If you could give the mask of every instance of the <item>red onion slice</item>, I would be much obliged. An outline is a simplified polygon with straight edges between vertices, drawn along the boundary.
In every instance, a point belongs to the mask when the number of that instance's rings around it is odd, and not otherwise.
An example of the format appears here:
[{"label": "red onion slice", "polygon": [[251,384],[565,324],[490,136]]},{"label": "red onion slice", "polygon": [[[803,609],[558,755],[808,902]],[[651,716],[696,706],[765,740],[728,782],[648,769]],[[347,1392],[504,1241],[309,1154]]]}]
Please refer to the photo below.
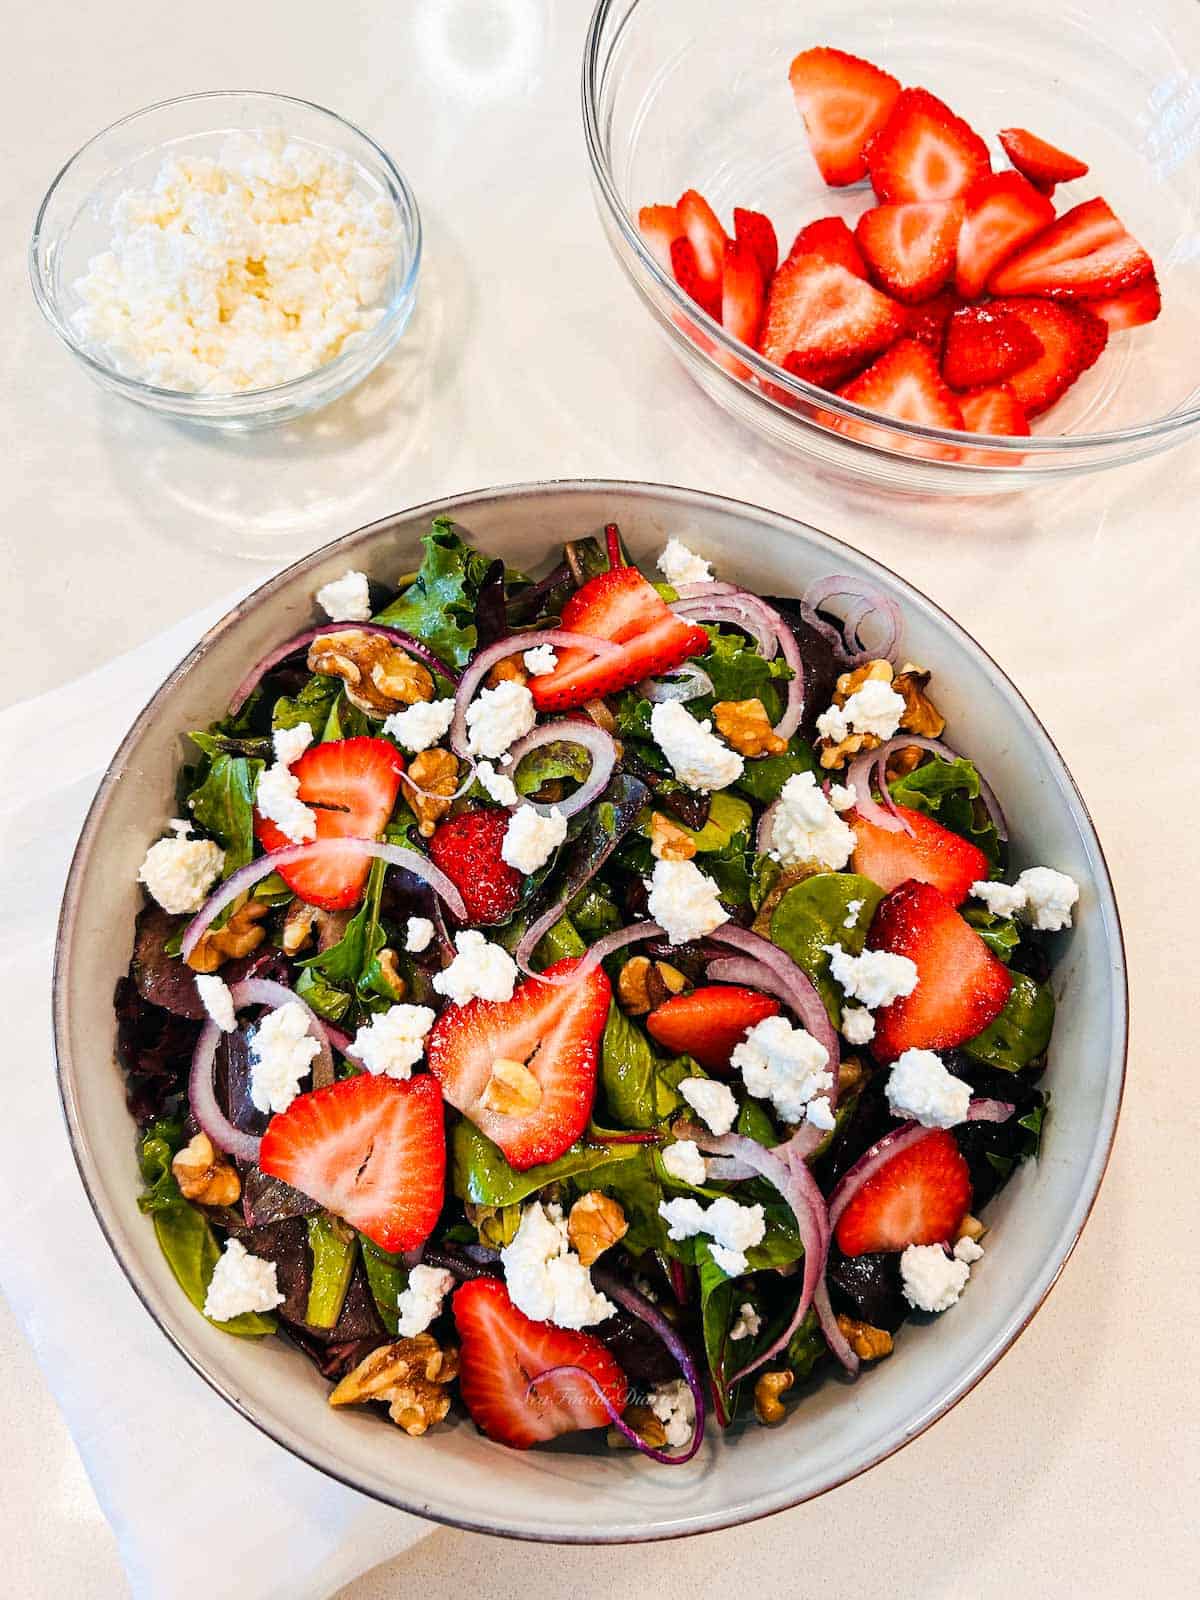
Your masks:
[{"label": "red onion slice", "polygon": [[[900,734],[880,746],[856,757],[847,774],[847,783],[854,786],[856,793],[855,812],[888,831],[912,831],[908,824],[896,815],[886,780],[886,765],[891,753],[913,746],[929,751],[949,763],[959,759],[961,754],[942,741],[914,734]],[[976,765],[980,788],[980,797],[1001,841],[1007,842],[1009,835],[1005,817],[996,794]],[[871,786],[877,785],[889,810],[883,810],[871,796]]]},{"label": "red onion slice", "polygon": [[976,1098],[969,1103],[966,1120],[999,1123],[1006,1122],[1014,1114],[1015,1104],[994,1099]]},{"label": "red onion slice", "polygon": [[709,937],[714,941],[734,947],[766,968],[777,984],[771,991],[793,1010],[809,1033],[827,1050],[829,1071],[833,1072],[836,1092],[837,1071],[840,1061],[840,1047],[838,1037],[819,994],[812,982],[799,966],[779,948],[753,932],[727,923],[715,930]]},{"label": "red onion slice", "polygon": [[[902,631],[902,617],[897,603],[879,588],[865,580],[845,575],[831,575],[808,586],[800,602],[801,616],[808,626],[830,642],[848,664],[855,666],[868,659],[893,659],[898,649]],[[874,648],[867,648],[861,639],[861,624],[873,613],[882,614],[886,627],[885,635]],[[851,602],[841,629],[821,618],[817,612],[834,597],[848,598]]]},{"label": "red onion slice", "polygon": [[454,718],[450,729],[450,744],[455,753],[464,757],[468,755],[466,724],[466,711],[481,680],[498,661],[541,645],[548,645],[570,649],[578,649],[596,655],[613,654],[622,648],[611,640],[563,629],[543,629],[508,636],[478,652],[464,672],[456,690]]},{"label": "red onion slice", "polygon": [[[527,963],[533,946],[551,924],[547,912],[524,936],[514,958],[522,971],[539,982],[555,986],[566,986],[583,980],[609,955],[630,944],[660,936],[664,931],[657,922],[645,921],[612,932],[593,944],[570,972],[552,976],[532,971],[522,960],[522,947],[529,942],[530,950],[524,952],[524,959]],[[538,932],[536,939],[531,937],[542,921],[547,925]],[[555,907],[556,914],[561,915],[561,908]]]},{"label": "red onion slice", "polygon": [[613,738],[589,719],[564,717],[535,728],[512,745],[508,753],[511,758],[511,770],[514,774],[524,756],[534,749],[559,740],[576,744],[587,750],[591,757],[591,768],[587,778],[574,793],[551,805],[525,799],[524,803],[544,815],[556,808],[566,819],[580,812],[596,798],[608,784],[617,761],[617,750]]},{"label": "red onion slice", "polygon": [[660,678],[645,678],[636,685],[637,692],[653,704],[675,701],[684,702],[714,693],[714,685],[708,674],[693,662],[689,661]]},{"label": "red onion slice", "polygon": [[821,1330],[832,1353],[850,1376],[857,1376],[860,1369],[860,1359],[847,1340],[839,1327],[830,1301],[827,1278],[823,1275],[814,1293],[813,1304]]},{"label": "red onion slice", "polygon": [[779,797],[766,807],[759,821],[756,833],[755,848],[759,855],[769,854],[773,844],[774,823],[781,803]]},{"label": "red onion slice", "polygon": [[181,957],[186,961],[205,931],[223,908],[278,868],[349,850],[405,868],[424,880],[444,899],[459,921],[468,922],[466,907],[459,890],[443,872],[424,856],[410,848],[357,837],[338,837],[318,840],[269,852],[237,870],[211,895],[185,928],[181,943]]},{"label": "red onion slice", "polygon": [[727,623],[737,627],[754,639],[764,659],[772,660],[778,652],[778,637],[764,606],[753,597],[738,593],[713,599],[682,600],[672,605],[671,609],[678,616],[692,623],[707,621]]},{"label": "red onion slice", "polygon": [[685,584],[673,587],[677,596],[680,600],[741,594],[746,592],[739,585],[729,582],[714,580],[705,581]]},{"label": "red onion slice", "polygon": [[693,1457],[699,1449],[705,1433],[706,1406],[703,1388],[691,1353],[677,1330],[659,1310],[644,1297],[603,1267],[593,1267],[592,1272],[593,1282],[604,1293],[655,1332],[673,1356],[693,1396],[696,1420],[693,1437],[684,1455],[664,1458],[672,1464],[682,1464]]},{"label": "red onion slice", "polygon": [[458,681],[458,673],[442,661],[429,647],[406,632],[380,623],[340,621],[318,626],[305,630],[271,650],[254,665],[235,690],[228,709],[231,716],[238,712],[268,671],[321,636],[351,630],[382,636],[419,659],[434,672],[453,683]]}]

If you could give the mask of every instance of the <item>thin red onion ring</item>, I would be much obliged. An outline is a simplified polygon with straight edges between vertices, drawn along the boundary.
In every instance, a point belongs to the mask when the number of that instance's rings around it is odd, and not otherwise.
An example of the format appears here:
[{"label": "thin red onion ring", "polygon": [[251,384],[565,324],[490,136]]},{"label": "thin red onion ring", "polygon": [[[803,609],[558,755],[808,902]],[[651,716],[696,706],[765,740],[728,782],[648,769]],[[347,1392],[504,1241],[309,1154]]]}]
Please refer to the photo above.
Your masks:
[{"label": "thin red onion ring", "polygon": [[676,615],[690,622],[712,621],[728,623],[741,629],[753,638],[765,660],[771,660],[778,652],[778,637],[764,606],[755,602],[755,598],[738,593],[712,599],[685,600],[674,603],[671,608]]},{"label": "thin red onion ring", "polygon": [[464,672],[456,690],[454,718],[450,729],[450,743],[454,753],[465,757],[468,753],[466,726],[466,711],[478,685],[487,672],[501,659],[545,644],[603,655],[617,652],[622,648],[611,640],[563,629],[542,629],[508,636],[478,652]]},{"label": "thin red onion ring", "polygon": [[416,850],[379,841],[349,837],[321,839],[269,852],[234,872],[207,900],[185,928],[181,943],[181,956],[186,962],[202,935],[222,909],[278,868],[314,859],[351,848],[363,854],[405,868],[424,880],[443,898],[461,921],[468,921],[467,911],[460,892],[444,872]]},{"label": "thin red onion ring", "polygon": [[[854,786],[856,793],[855,811],[867,820],[889,831],[912,831],[908,824],[896,815],[886,779],[886,761],[895,751],[914,746],[924,749],[949,762],[960,759],[960,753],[942,741],[914,734],[899,734],[882,745],[855,758],[847,774],[847,783]],[[1009,835],[1004,812],[994,791],[976,765],[980,788],[980,798],[988,812],[1000,840],[1007,842]],[[870,797],[873,783],[877,785],[889,810],[884,810]]]},{"label": "thin red onion ring", "polygon": [[685,703],[690,700],[714,693],[714,685],[708,674],[694,662],[688,661],[661,677],[643,679],[636,686],[637,692],[653,704],[675,701]]},{"label": "thin red onion ring", "polygon": [[552,805],[525,799],[524,803],[544,815],[556,808],[565,819],[573,816],[590,804],[605,788],[616,765],[617,751],[613,737],[589,719],[574,717],[563,717],[535,728],[514,743],[508,752],[514,774],[524,756],[536,748],[558,741],[576,744],[585,749],[592,759],[589,775],[573,793]]},{"label": "thin red onion ring", "polygon": [[[902,632],[902,617],[897,603],[876,586],[862,579],[834,574],[810,584],[800,600],[800,613],[807,625],[831,643],[847,664],[856,665],[867,659],[892,658],[897,650]],[[867,615],[873,612],[882,612],[890,631],[874,650],[864,647],[859,630]],[[830,598],[845,597],[853,601],[841,629],[821,618],[817,612]]]},{"label": "thin red onion ring", "polygon": [[713,941],[732,946],[767,969],[779,984],[771,991],[794,1011],[810,1034],[827,1050],[829,1070],[833,1073],[836,1093],[837,1071],[840,1060],[840,1046],[838,1037],[819,994],[812,982],[800,967],[780,949],[752,931],[727,923],[722,925],[709,936]]},{"label": "thin red onion ring", "polygon": [[399,772],[400,779],[413,793],[426,799],[447,800],[452,801],[461,797],[473,786],[476,780],[477,763],[473,757],[462,758],[467,766],[467,776],[450,795],[447,796],[430,792],[414,781],[406,770]]},{"label": "thin red onion ring", "polygon": [[765,808],[759,821],[756,833],[755,845],[756,851],[759,855],[769,854],[772,847],[774,824],[781,802],[778,797]]},{"label": "thin red onion ring", "polygon": [[832,1353],[851,1376],[857,1376],[860,1369],[860,1359],[849,1343],[839,1327],[830,1299],[827,1278],[823,1275],[814,1293],[813,1304],[821,1330]]},{"label": "thin red onion ring", "polygon": [[602,1267],[592,1267],[593,1281],[603,1292],[654,1331],[673,1356],[692,1394],[695,1407],[695,1432],[684,1455],[666,1458],[674,1464],[683,1464],[699,1451],[705,1433],[706,1405],[703,1388],[691,1353],[678,1332],[662,1313],[643,1296]]},{"label": "thin red onion ring", "polygon": [[672,586],[679,600],[738,594],[746,592],[739,585],[729,582],[708,579],[704,581]]},{"label": "thin red onion ring", "polygon": [[640,1453],[662,1464],[672,1465],[685,1463],[696,1451],[692,1448],[682,1455],[675,1456],[660,1448],[649,1445],[624,1419],[621,1413],[597,1378],[585,1367],[572,1363],[563,1363],[547,1369],[530,1379],[524,1392],[527,1400],[533,1396],[538,1384],[548,1379],[567,1377],[583,1380],[592,1388],[599,1403],[607,1413],[611,1425]]},{"label": "thin red onion ring", "polygon": [[[540,982],[554,986],[566,986],[580,981],[588,976],[609,955],[630,944],[661,935],[664,930],[657,922],[645,921],[612,932],[593,944],[570,972],[552,976],[533,971],[521,962],[521,947],[529,941],[541,922],[547,923],[537,935],[538,939],[552,923],[548,922],[549,913],[545,913],[524,936],[514,958],[520,970]],[[526,962],[530,951],[525,951]],[[561,914],[560,908],[553,908]]]},{"label": "thin red onion ring", "polygon": [[236,688],[228,707],[230,716],[237,713],[269,670],[319,637],[333,633],[350,630],[383,636],[407,652],[417,657],[434,672],[451,682],[458,683],[458,674],[441,660],[429,647],[406,632],[380,623],[340,621],[313,627],[305,630],[271,650],[253,666]]}]

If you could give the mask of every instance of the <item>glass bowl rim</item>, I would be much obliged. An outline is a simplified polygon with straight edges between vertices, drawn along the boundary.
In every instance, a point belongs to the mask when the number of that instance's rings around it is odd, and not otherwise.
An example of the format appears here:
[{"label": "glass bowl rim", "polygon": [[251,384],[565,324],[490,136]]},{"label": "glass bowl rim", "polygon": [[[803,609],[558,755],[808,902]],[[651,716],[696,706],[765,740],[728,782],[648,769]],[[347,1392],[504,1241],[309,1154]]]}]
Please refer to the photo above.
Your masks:
[{"label": "glass bowl rim", "polygon": [[[139,107],[106,125],[81,144],[59,168],[39,205],[28,250],[28,267],[35,300],[44,317],[66,346],[102,380],[135,398],[168,404],[179,413],[233,415],[283,404],[334,376],[353,372],[367,354],[387,349],[398,326],[402,328],[421,265],[423,235],[420,211],[411,185],[386,150],[360,126],[327,107],[303,98],[260,89],[213,89],[168,98]],[[384,314],[360,341],[315,369],[275,385],[211,394],[156,386],[125,375],[90,352],[60,314],[56,298],[38,260],[48,210],[66,176],[86,153],[114,132],[151,114],[199,102],[225,100],[238,97],[304,108],[331,120],[373,150],[412,218],[401,243],[411,256],[402,280],[390,297]]]},{"label": "glass bowl rim", "polygon": [[[1094,433],[1011,436],[979,434],[907,422],[863,407],[767,361],[759,352],[731,337],[722,325],[681,289],[650,252],[619,195],[608,160],[600,122],[600,95],[602,80],[601,43],[609,18],[618,4],[627,6],[617,38],[628,25],[643,0],[597,0],[585,37],[581,73],[581,97],[585,138],[593,179],[628,250],[675,307],[702,330],[706,338],[761,379],[801,401],[845,419],[884,427],[896,436],[962,448],[965,440],[986,444],[988,451],[1006,451],[1025,460],[1031,455],[1048,458],[1076,451],[1093,451],[1179,432],[1200,421],[1200,400],[1189,408],[1173,411],[1124,428]],[[691,339],[687,341],[707,364],[746,391],[751,388]],[[986,465],[931,459],[929,464],[961,470],[993,470],[998,463]],[[786,413],[759,388],[749,391]]]}]

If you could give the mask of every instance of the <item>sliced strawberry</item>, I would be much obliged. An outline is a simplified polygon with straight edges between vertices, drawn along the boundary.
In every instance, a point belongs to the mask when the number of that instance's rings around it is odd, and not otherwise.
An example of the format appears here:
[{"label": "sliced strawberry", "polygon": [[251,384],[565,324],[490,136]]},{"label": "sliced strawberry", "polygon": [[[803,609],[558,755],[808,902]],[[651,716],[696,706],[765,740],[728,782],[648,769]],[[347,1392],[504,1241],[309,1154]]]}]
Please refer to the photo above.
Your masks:
[{"label": "sliced strawberry", "polygon": [[[498,1145],[516,1170],[555,1160],[584,1133],[594,1099],[599,1043],[608,1013],[612,987],[602,968],[596,968],[582,980],[559,986],[531,979],[520,985],[507,1003],[473,999],[463,1006],[451,1005],[441,1014],[426,1040],[426,1055],[431,1070],[440,1081],[447,1100]],[[496,1091],[488,1085],[498,1059],[523,1064],[537,1081],[539,1096],[529,1110],[509,1113],[491,1108]],[[546,968],[548,976],[571,973],[579,963],[571,957]]]},{"label": "sliced strawberry", "polygon": [[555,671],[532,678],[528,687],[540,712],[567,710],[616,692],[644,678],[671,671],[689,657],[707,652],[710,640],[702,628],[677,618],[654,588],[633,566],[615,568],[588,581],[564,604],[560,625],[563,629],[613,640],[623,646],[619,653],[593,656],[582,650],[561,649]]},{"label": "sliced strawberry", "polygon": [[992,301],[990,308],[995,314],[1010,312],[1022,319],[1043,346],[1043,356],[1009,376],[1006,383],[1029,417],[1039,414],[1055,403],[1086,369],[1095,362],[1107,343],[1108,329],[1107,324],[1080,305],[1071,307],[1035,298]]},{"label": "sliced strawberry", "polygon": [[503,860],[501,849],[510,821],[509,811],[495,808],[483,808],[453,816],[438,825],[429,841],[429,855],[461,891],[471,925],[487,925],[506,921],[519,902],[523,880],[521,874]]},{"label": "sliced strawberry", "polygon": [[778,1002],[750,988],[730,985],[712,985],[699,988],[688,994],[674,996],[652,1010],[646,1018],[646,1025],[651,1036],[673,1054],[688,1054],[710,1071],[728,1070],[732,1051],[752,1026],[781,1011]]},{"label": "sliced strawberry", "polygon": [[971,1205],[972,1193],[968,1165],[949,1131],[936,1128],[888,1160],[861,1187],[843,1211],[836,1228],[837,1244],[846,1256],[902,1250],[909,1246],[945,1243],[954,1238]]},{"label": "sliced strawberry", "polygon": [[886,120],[901,91],[896,78],[860,58],[830,47],[816,47],[800,53],[792,62],[789,75],[796,106],[803,118],[813,156],[826,183],[835,186],[852,184],[867,176],[863,148]]},{"label": "sliced strawberry", "polygon": [[735,237],[738,243],[746,246],[752,251],[759,264],[763,285],[768,284],[776,271],[779,255],[776,231],[769,218],[762,213],[742,208],[734,208],[733,214]]},{"label": "sliced strawberry", "polygon": [[806,255],[781,266],[771,286],[760,346],[767,358],[798,371],[787,357],[796,355],[804,376],[826,384],[863,364],[898,338],[903,329],[903,311],[891,300],[840,265]]},{"label": "sliced strawberry", "polygon": [[1026,130],[1014,128],[999,131],[999,140],[1014,167],[1044,193],[1050,196],[1058,183],[1071,181],[1085,176],[1089,170],[1088,165]]},{"label": "sliced strawberry", "polygon": [[722,324],[732,335],[751,347],[756,345],[765,307],[765,284],[759,259],[748,243],[732,240],[725,244],[721,318]]},{"label": "sliced strawberry", "polygon": [[638,217],[640,231],[655,258],[665,271],[672,272],[672,247],[676,240],[683,238],[683,230],[676,206],[655,205],[641,208]]},{"label": "sliced strawberry", "polygon": [[386,1076],[359,1074],[298,1096],[286,1110],[272,1117],[263,1136],[259,1156],[260,1170],[291,1185],[365,1234],[386,1251],[408,1250],[423,1244],[433,1230],[445,1200],[445,1146],[442,1098],[437,1082],[426,1073],[403,1082]]},{"label": "sliced strawberry", "polygon": [[910,880],[893,890],[878,906],[868,937],[868,947],[907,957],[917,965],[919,979],[912,993],[877,1011],[872,1051],[881,1064],[893,1061],[909,1048],[945,1049],[973,1038],[993,1021],[1006,1004],[1013,983],[1008,971],[943,894],[931,885]]},{"label": "sliced strawberry", "polygon": [[1002,383],[997,386],[979,389],[959,396],[966,430],[976,433],[1010,436],[1029,436],[1030,428],[1026,412],[1007,384]]},{"label": "sliced strawberry", "polygon": [[1146,281],[1116,295],[1101,299],[1079,302],[1080,306],[1105,322],[1112,331],[1119,331],[1150,323],[1159,316],[1162,306],[1161,296],[1157,279],[1153,276]]},{"label": "sliced strawberry", "polygon": [[1083,203],[1064,214],[990,275],[987,286],[994,295],[1034,295],[1067,300],[1107,298],[1153,276],[1154,271],[1150,256],[1125,228],[1104,200],[1098,198]]},{"label": "sliced strawberry", "polygon": [[986,856],[972,843],[921,812],[897,804],[896,810],[913,832],[890,831],[852,812],[847,817],[857,839],[852,861],[854,871],[866,877],[888,892],[910,879],[933,885],[955,906],[967,897],[973,882],[987,879],[991,866]]},{"label": "sliced strawberry", "polygon": [[869,275],[867,266],[855,240],[855,236],[843,218],[831,216],[818,219],[804,226],[796,235],[787,258],[789,262],[808,254],[842,266],[859,278],[867,280]]},{"label": "sliced strawberry", "polygon": [[962,203],[955,200],[880,205],[862,214],[856,228],[856,238],[879,286],[903,302],[925,301],[942,287],[954,271],[957,237],[962,218]]},{"label": "sliced strawberry", "polygon": [[689,288],[688,292],[715,315],[719,315],[726,234],[719,220],[709,204],[695,189],[688,189],[679,199],[676,210],[684,234],[692,249],[702,293],[697,294]]},{"label": "sliced strawberry", "polygon": [[1054,205],[1017,172],[988,173],[976,180],[965,195],[965,214],[957,243],[956,288],[966,299],[976,299],[983,293],[988,277],[1024,243],[1047,228],[1054,220]]},{"label": "sliced strawberry", "polygon": [[940,359],[944,343],[945,331],[950,317],[966,303],[954,289],[945,289],[927,301],[906,308],[907,313],[905,335],[929,346]]},{"label": "sliced strawberry", "polygon": [[[290,768],[299,783],[298,798],[315,810],[317,840],[348,837],[375,839],[381,834],[394,809],[405,761],[392,743],[367,736],[312,745]],[[333,910],[348,908],[359,901],[371,862],[358,851],[348,849],[282,868],[280,874],[295,894],[306,903]],[[266,851],[284,848],[294,843],[274,823],[254,811],[254,833]]]},{"label": "sliced strawberry", "polygon": [[964,426],[957,399],[943,381],[935,356],[928,346],[909,337],[896,343],[865,371],[839,391],[843,397],[906,422],[953,429]]},{"label": "sliced strawberry", "polygon": [[1009,312],[996,312],[990,305],[968,307],[954,314],[948,322],[942,364],[943,376],[956,389],[971,389],[992,384],[1039,359],[1043,352],[1041,342],[1022,319]]},{"label": "sliced strawberry", "polygon": [[628,1385],[621,1369],[604,1344],[594,1336],[528,1318],[514,1306],[504,1285],[497,1278],[481,1277],[464,1283],[453,1296],[452,1307],[460,1342],[459,1394],[476,1424],[491,1440],[521,1450],[563,1433],[607,1426],[611,1416],[592,1383],[579,1375],[557,1372],[562,1367],[577,1367],[589,1372],[618,1413],[628,1401]]},{"label": "sliced strawberry", "polygon": [[719,320],[721,307],[721,286],[706,281],[700,270],[693,245],[687,237],[680,237],[673,241],[671,247],[671,265],[674,277],[684,292],[711,315]]},{"label": "sliced strawberry", "polygon": [[975,180],[990,169],[990,159],[983,140],[940,100],[922,88],[907,88],[898,96],[886,122],[872,138],[865,154],[871,181],[879,200],[887,202],[950,200],[963,194]]}]

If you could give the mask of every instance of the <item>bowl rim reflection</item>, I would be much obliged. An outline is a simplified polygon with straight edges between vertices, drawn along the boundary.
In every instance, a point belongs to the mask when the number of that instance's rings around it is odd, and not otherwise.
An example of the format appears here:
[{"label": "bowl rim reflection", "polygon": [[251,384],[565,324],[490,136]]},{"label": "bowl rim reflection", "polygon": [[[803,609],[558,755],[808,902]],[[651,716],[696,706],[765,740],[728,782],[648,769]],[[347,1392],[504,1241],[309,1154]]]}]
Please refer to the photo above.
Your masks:
[{"label": "bowl rim reflection", "polygon": [[[585,139],[594,182],[625,245],[665,297],[703,332],[705,339],[770,386],[840,418],[883,428],[899,437],[962,448],[964,441],[986,442],[988,453],[1006,452],[1025,464],[1031,455],[1046,457],[1136,442],[1180,431],[1200,422],[1200,402],[1124,428],[1092,433],[1010,436],[971,433],[908,422],[869,409],[786,371],[731,335],[675,282],[652,254],[620,196],[607,155],[600,101],[609,59],[617,41],[631,25],[642,0],[597,0],[585,38],[581,76],[581,94]],[[796,414],[730,371],[696,341],[679,331],[674,335],[696,351],[710,368],[786,416]],[[928,457],[928,464],[979,471],[980,464]],[[607,49],[602,51],[610,16],[621,9],[620,27]],[[833,431],[809,414],[796,419],[827,432]],[[885,441],[880,448],[895,448]]]},{"label": "bowl rim reflection", "polygon": [[[138,108],[108,124],[80,145],[57,171],[39,206],[28,251],[28,267],[35,300],[43,316],[66,346],[103,382],[118,388],[135,399],[168,405],[179,414],[238,414],[245,411],[276,408],[296,399],[320,381],[321,386],[360,367],[369,356],[386,351],[407,320],[422,260],[423,233],[419,206],[410,184],[388,152],[358,124],[316,101],[267,90],[250,88],[206,90],[160,100]],[[367,147],[378,160],[401,202],[396,208],[401,231],[396,252],[409,260],[401,281],[391,293],[383,315],[364,335],[325,364],[280,383],[256,388],[209,393],[158,386],[123,373],[89,348],[59,311],[59,295],[41,266],[47,214],[63,182],[84,156],[112,134],[151,115],[186,105],[232,99],[254,100],[281,107],[300,107],[331,121]],[[162,142],[146,144],[146,154],[169,148]]]}]

